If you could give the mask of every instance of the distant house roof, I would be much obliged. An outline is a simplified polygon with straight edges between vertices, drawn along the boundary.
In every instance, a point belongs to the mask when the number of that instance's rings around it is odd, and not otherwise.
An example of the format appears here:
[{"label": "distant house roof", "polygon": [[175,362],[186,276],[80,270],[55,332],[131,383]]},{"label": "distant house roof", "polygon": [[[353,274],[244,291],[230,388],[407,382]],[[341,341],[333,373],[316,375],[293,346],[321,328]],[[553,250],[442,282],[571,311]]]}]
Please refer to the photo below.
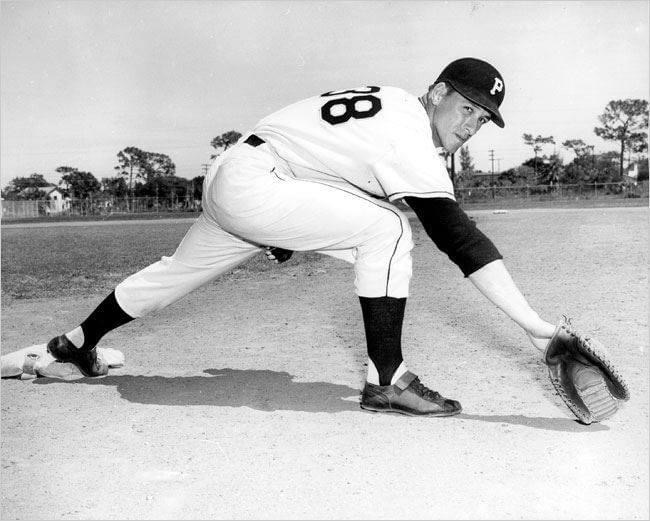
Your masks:
[{"label": "distant house roof", "polygon": [[58,187],[54,185],[49,185],[42,187],[38,187],[38,190],[44,194],[44,195],[48,195],[50,193],[55,190],[59,190],[60,191]]},{"label": "distant house roof", "polygon": [[30,193],[39,192],[44,197],[46,197],[56,190],[62,193],[60,189],[55,185],[47,185],[40,187],[30,187],[25,189],[20,192],[23,193]]}]

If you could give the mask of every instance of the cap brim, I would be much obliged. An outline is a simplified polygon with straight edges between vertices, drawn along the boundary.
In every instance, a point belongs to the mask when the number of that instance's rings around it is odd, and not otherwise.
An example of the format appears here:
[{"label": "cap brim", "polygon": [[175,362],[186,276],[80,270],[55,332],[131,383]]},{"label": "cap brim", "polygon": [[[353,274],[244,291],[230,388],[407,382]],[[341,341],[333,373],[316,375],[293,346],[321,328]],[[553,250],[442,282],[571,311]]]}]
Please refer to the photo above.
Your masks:
[{"label": "cap brim", "polygon": [[491,119],[495,124],[501,128],[505,128],[505,124],[502,117],[499,112],[498,109],[491,109],[487,107],[482,107],[484,108],[490,113],[492,117]]},{"label": "cap brim", "polygon": [[492,121],[501,128],[505,128],[505,124],[497,106],[492,106],[481,99],[483,98],[478,91],[468,86],[447,80],[441,80],[446,81],[460,94],[477,105],[483,108],[490,113]]},{"label": "cap brim", "polygon": [[487,107],[482,107],[484,108],[492,115],[491,119],[495,124],[501,128],[505,128],[505,124],[498,110],[499,109],[491,109]]}]

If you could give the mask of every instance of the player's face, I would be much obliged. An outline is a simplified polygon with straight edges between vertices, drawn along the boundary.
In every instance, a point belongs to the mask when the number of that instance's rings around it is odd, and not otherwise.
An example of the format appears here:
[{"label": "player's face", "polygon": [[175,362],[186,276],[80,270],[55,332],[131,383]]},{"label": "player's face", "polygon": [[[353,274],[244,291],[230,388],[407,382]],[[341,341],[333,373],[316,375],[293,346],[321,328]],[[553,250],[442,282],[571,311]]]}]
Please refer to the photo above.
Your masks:
[{"label": "player's face", "polygon": [[438,103],[433,114],[432,129],[433,139],[436,146],[441,146],[450,153],[454,153],[486,123],[490,120],[490,114],[486,110],[470,101],[454,90],[450,90]]}]

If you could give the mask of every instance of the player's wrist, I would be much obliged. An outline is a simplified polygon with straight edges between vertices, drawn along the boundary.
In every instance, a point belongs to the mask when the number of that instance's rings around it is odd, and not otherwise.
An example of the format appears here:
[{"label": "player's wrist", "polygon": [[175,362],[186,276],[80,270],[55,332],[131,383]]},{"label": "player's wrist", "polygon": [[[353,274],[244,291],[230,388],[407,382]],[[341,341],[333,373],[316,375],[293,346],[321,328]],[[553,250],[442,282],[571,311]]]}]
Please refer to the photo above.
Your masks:
[{"label": "player's wrist", "polygon": [[544,320],[535,312],[531,311],[523,322],[519,323],[529,337],[548,340],[553,336],[556,326]]}]

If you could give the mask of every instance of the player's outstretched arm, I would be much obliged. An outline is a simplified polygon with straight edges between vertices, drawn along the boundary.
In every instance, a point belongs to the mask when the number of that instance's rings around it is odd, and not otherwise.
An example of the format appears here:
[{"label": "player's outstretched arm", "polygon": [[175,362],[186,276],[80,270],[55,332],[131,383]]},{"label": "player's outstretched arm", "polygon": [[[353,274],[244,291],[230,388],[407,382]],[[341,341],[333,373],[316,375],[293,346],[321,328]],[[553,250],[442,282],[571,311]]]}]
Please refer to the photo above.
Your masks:
[{"label": "player's outstretched arm", "polygon": [[502,260],[495,260],[469,275],[468,277],[478,290],[524,330],[535,347],[540,350],[544,350],[549,340],[554,334],[555,326],[544,320],[533,310],[526,299],[521,293],[510,275]]},{"label": "player's outstretched arm", "polygon": [[484,295],[526,331],[529,338],[537,349],[543,350],[554,332],[555,326],[543,320],[530,306],[513,281],[502,260],[502,256],[491,240],[482,233],[454,200],[442,198],[420,198],[406,197],[406,201],[415,212],[429,236],[440,250],[446,253],[449,257]]}]

